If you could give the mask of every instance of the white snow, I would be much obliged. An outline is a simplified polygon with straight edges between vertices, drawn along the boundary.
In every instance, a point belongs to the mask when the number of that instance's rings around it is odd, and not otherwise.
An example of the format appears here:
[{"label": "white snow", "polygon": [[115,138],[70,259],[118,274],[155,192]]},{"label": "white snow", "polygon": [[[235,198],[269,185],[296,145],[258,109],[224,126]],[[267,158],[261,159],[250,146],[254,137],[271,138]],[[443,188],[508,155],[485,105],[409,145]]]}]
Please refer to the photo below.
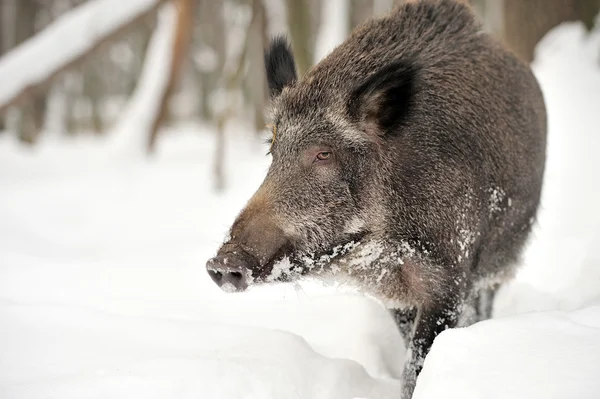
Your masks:
[{"label": "white snow", "polygon": [[[154,160],[113,155],[109,142],[92,137],[61,141],[51,138],[32,148],[21,147],[8,135],[0,140],[0,342],[0,398],[37,398],[50,391],[59,398],[203,397],[236,398],[312,398],[388,397],[399,389],[399,382],[389,377],[401,375],[402,344],[385,309],[364,297],[343,293],[329,294],[319,286],[305,285],[297,290],[283,284],[241,294],[225,294],[209,279],[204,264],[219,245],[231,221],[261,181],[268,162],[263,145],[243,137],[252,137],[245,126],[232,126],[229,133],[231,187],[226,196],[213,195],[207,161],[212,153],[214,133],[200,126],[182,126],[176,133],[166,132]],[[347,337],[340,341],[337,331],[346,331]]]},{"label": "white snow", "polygon": [[573,312],[543,312],[489,320],[464,329],[447,330],[439,336],[426,359],[413,396],[414,399],[434,398],[463,399],[498,398],[522,399],[545,398],[562,398],[597,399],[600,391],[600,381],[598,377],[600,357],[600,305]]},{"label": "white snow", "polygon": [[[257,288],[241,294],[225,294],[209,280],[204,264],[220,244],[232,220],[262,180],[270,159],[245,126],[230,126],[227,132],[229,189],[222,195],[212,193],[210,176],[215,134],[204,126],[187,125],[164,133],[153,160],[114,154],[110,140],[83,136],[73,139],[45,138],[34,148],[21,146],[9,135],[0,136],[0,398],[311,398],[397,398],[403,359],[402,341],[385,309],[371,299],[310,281],[294,286],[280,284]],[[500,317],[468,328],[448,331],[438,337],[417,384],[416,398],[460,397],[531,398],[597,397],[600,362],[600,260],[597,256],[600,194],[596,174],[600,167],[599,151],[600,67],[598,63],[599,33],[585,39],[581,25],[568,24],[553,31],[539,48],[535,69],[547,98],[550,120],[549,165],[540,220],[516,281],[501,292],[495,306]]]},{"label": "white snow", "polygon": [[38,83],[78,58],[113,32],[138,16],[142,15],[157,4],[159,0],[93,0],[79,6],[68,12],[41,32],[6,54],[0,60],[0,108],[27,88]]}]

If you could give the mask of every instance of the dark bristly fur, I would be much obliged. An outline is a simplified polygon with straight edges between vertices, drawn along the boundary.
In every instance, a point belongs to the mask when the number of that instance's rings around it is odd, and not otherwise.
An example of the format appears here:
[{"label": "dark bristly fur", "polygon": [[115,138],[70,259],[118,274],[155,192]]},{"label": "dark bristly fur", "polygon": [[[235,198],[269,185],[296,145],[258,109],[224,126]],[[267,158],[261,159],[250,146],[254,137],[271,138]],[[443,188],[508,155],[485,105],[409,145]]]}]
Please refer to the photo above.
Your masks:
[{"label": "dark bristly fur", "polygon": [[269,49],[265,53],[264,59],[266,71],[269,77],[268,81],[269,91],[271,96],[278,95],[284,87],[293,83],[297,77],[294,58],[289,45],[284,36],[277,36],[272,42]]},{"label": "dark bristly fur", "polygon": [[351,92],[348,104],[348,113],[351,119],[355,122],[361,123],[365,129],[374,128],[374,134],[397,132],[396,125],[407,116],[412,98],[416,76],[416,68],[409,63],[402,61],[395,61],[386,66],[362,83]]},{"label": "dark bristly fur", "polygon": [[[233,224],[230,237],[207,266],[213,279],[221,286],[239,290],[269,280],[275,262],[285,256],[297,260],[305,254],[325,253],[353,241],[360,241],[319,270],[330,277],[354,283],[385,301],[391,308],[410,351],[404,371],[402,399],[410,398],[425,357],[435,338],[442,330],[489,318],[494,294],[501,283],[511,278],[537,213],[545,164],[546,116],[542,94],[530,69],[483,31],[469,6],[453,0],[424,0],[406,3],[385,17],[368,21],[353,32],[349,38],[299,80],[296,76],[291,50],[282,38],[276,38],[264,58],[272,101],[271,117],[278,132],[271,150],[273,159],[265,180]],[[316,268],[298,266],[303,272],[318,273]],[[277,275],[290,280],[294,273]]]}]

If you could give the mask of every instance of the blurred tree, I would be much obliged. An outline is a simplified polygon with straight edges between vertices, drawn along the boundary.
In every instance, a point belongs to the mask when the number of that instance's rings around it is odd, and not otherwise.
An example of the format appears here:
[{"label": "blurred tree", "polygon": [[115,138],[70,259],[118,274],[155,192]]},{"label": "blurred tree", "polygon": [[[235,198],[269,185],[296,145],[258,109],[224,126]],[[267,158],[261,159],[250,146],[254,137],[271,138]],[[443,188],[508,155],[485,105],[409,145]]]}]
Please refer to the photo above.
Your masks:
[{"label": "blurred tree", "polygon": [[193,47],[190,52],[190,58],[193,71],[200,90],[200,115],[203,120],[211,120],[213,116],[213,111],[211,107],[211,96],[222,84],[221,79],[226,53],[226,41],[227,35],[224,17],[223,1],[200,0],[196,8],[195,19],[195,29],[193,43]]},{"label": "blurred tree", "polygon": [[303,75],[313,63],[314,51],[314,34],[315,30],[312,29],[311,17],[310,0],[286,0],[288,25],[292,43],[293,50],[299,74]]},{"label": "blurred tree", "polygon": [[472,0],[471,3],[482,22],[486,31],[499,38],[503,38],[504,24],[504,6],[502,0]]},{"label": "blurred tree", "polygon": [[164,90],[160,103],[159,111],[154,118],[149,135],[147,146],[147,151],[150,153],[154,152],[158,133],[161,125],[167,116],[169,99],[174,90],[182,68],[185,64],[186,56],[191,38],[193,22],[194,8],[195,0],[173,0],[177,10],[177,22],[173,46],[171,63],[169,71],[169,78],[166,90]]},{"label": "blurred tree", "polygon": [[[130,27],[134,26],[150,14],[154,13],[164,0],[148,0],[139,3],[138,8],[125,9],[133,12],[126,14],[120,14],[118,19],[119,23],[111,24],[98,24],[97,31],[85,31],[81,29],[81,24],[68,23],[62,24],[62,17],[52,24],[70,30],[74,34],[86,36],[87,40],[81,40],[75,43],[85,42],[85,46],[71,46],[71,52],[65,52],[63,57],[54,57],[51,67],[46,68],[42,77],[30,73],[26,74],[20,85],[11,89],[2,99],[0,103],[0,114],[6,111],[9,107],[24,103],[31,107],[36,102],[31,100],[36,94],[46,91],[57,76],[68,70],[72,70],[85,58],[111,40],[119,36]],[[15,22],[17,32],[15,43],[19,43],[29,38],[36,25],[32,25],[37,10],[46,9],[42,7],[37,7],[41,4],[46,5],[50,3],[33,0],[12,0],[13,3],[17,4]],[[20,65],[28,65],[35,59],[43,60],[46,50],[35,45],[35,47],[29,47],[27,51],[17,53],[18,57],[12,57],[8,63],[2,66],[11,70]],[[95,0],[86,2],[84,6],[91,5],[86,10],[102,11],[102,7],[112,6],[115,1]],[[50,40],[57,29],[49,29],[39,33],[46,40]],[[73,18],[88,14],[75,11],[69,19],[65,14],[65,22],[74,20]],[[35,114],[43,116],[43,111]],[[64,4],[62,1],[55,4]]]},{"label": "blurred tree", "polygon": [[90,119],[92,131],[96,134],[102,133],[104,129],[103,125],[102,110],[102,99],[107,97],[103,89],[101,74],[107,69],[106,60],[95,55],[93,55],[86,61],[82,67],[84,71],[81,76],[83,81],[82,96],[86,99],[87,109],[86,116]]},{"label": "blurred tree", "polygon": [[262,0],[252,0],[252,17],[248,30],[246,47],[247,69],[246,76],[244,80],[246,97],[252,106],[255,132],[261,132],[265,127],[264,109],[268,96],[263,54],[265,47],[268,45],[266,12]]},{"label": "blurred tree", "polygon": [[[97,134],[103,133],[107,125],[115,120],[115,100],[130,96],[134,90],[142,69],[150,38],[156,24],[156,14],[151,12],[142,17],[128,29],[128,34],[119,38],[109,38],[100,46],[83,58],[81,63],[69,69],[53,85],[59,87],[65,102],[62,117],[63,121],[61,126],[67,134],[73,134],[90,130]],[[70,7],[61,11],[55,18],[59,17],[65,12],[90,0],[70,0]]]},{"label": "blurred tree", "polygon": [[[33,144],[37,138],[43,126],[43,122],[46,106],[46,93],[37,93],[32,96],[29,102],[22,105],[19,110],[18,117],[17,133],[19,138],[26,143]],[[15,46],[23,42],[33,36],[39,28],[36,23],[42,10],[42,4],[35,0],[20,0],[15,3],[16,9],[15,26],[16,30],[15,35]]]},{"label": "blurred tree", "polygon": [[600,10],[600,0],[504,0],[504,39],[520,58],[527,62],[533,61],[535,47],[547,32],[563,22],[582,20],[588,28],[592,27],[594,19]]},{"label": "blurred tree", "polygon": [[220,192],[225,186],[225,175],[224,171],[225,153],[225,124],[229,115],[214,105],[214,95],[220,90],[224,90],[225,81],[223,74],[227,52],[227,32],[225,18],[224,1],[201,0],[197,7],[196,22],[196,35],[192,52],[193,66],[196,73],[197,81],[201,90],[200,115],[203,120],[208,121],[214,120],[216,127],[216,138],[213,166],[213,171],[215,190]]},{"label": "blurred tree", "polygon": [[350,0],[349,3],[350,10],[349,13],[349,25],[350,30],[354,29],[357,26],[366,20],[374,15],[375,7],[375,0]]},{"label": "blurred tree", "polygon": [[143,67],[143,63],[148,47],[152,33],[156,25],[156,15],[153,12],[142,19],[132,30],[129,36],[129,40],[128,42],[131,47],[131,51],[133,55],[131,67],[127,70],[126,87],[126,93],[130,94],[134,91],[136,82],[141,73]]},{"label": "blurred tree", "polygon": [[[7,30],[9,17],[8,2],[4,2],[0,3],[0,58],[8,49],[8,43],[9,39]],[[0,115],[0,134],[6,129],[6,123],[4,115]]]},{"label": "blurred tree", "polygon": [[213,165],[214,187],[215,191],[220,192],[224,190],[225,186],[225,125],[227,120],[231,115],[227,112],[218,115],[216,119],[216,136],[215,151]]}]

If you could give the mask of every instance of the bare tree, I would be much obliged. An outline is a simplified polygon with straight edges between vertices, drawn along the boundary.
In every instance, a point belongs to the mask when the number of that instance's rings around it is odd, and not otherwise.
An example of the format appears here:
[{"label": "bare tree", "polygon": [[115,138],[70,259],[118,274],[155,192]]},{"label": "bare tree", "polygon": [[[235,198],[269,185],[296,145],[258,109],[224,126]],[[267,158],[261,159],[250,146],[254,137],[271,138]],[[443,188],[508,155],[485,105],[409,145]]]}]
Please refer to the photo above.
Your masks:
[{"label": "bare tree", "polygon": [[82,91],[82,95],[85,97],[88,108],[91,127],[94,133],[99,134],[103,132],[103,121],[101,107],[102,109],[102,99],[104,96],[101,75],[103,72],[103,66],[106,67],[104,59],[93,55],[82,67],[83,72],[82,75],[83,84]]},{"label": "bare tree", "polygon": [[480,17],[487,32],[492,34],[499,38],[502,38],[504,34],[504,9],[503,0],[474,0],[470,2],[473,4],[475,10]]},{"label": "bare tree", "polygon": [[[9,11],[9,5],[7,2],[3,2],[0,6],[0,58],[8,49],[9,36],[8,27],[8,22],[10,18]],[[0,132],[4,131],[6,127],[5,122],[3,115],[0,115]]]},{"label": "bare tree", "polygon": [[313,33],[311,30],[311,13],[310,8],[311,2],[308,0],[286,0],[289,29],[294,53],[298,70],[301,75],[305,73],[312,64],[314,56],[314,47],[312,41]]},{"label": "bare tree", "polygon": [[563,22],[581,20],[590,28],[593,24],[593,20],[600,10],[600,0],[504,0],[504,17],[505,21],[504,38],[506,42],[520,58],[528,62],[533,60],[535,46],[548,31]]},{"label": "bare tree", "polygon": [[[46,106],[46,96],[42,93],[35,93],[30,100],[19,109],[19,119],[17,127],[17,133],[19,138],[24,142],[31,144],[35,142],[42,128],[44,115]],[[18,45],[28,39],[36,33],[36,24],[41,8],[39,3],[35,0],[22,0],[16,3],[16,19],[15,45]]]},{"label": "bare tree", "polygon": [[194,39],[193,43],[194,47],[190,55],[190,59],[200,91],[200,95],[201,99],[200,104],[200,116],[205,120],[210,120],[214,117],[210,102],[211,96],[219,86],[223,84],[222,79],[223,65],[224,67],[226,52],[226,33],[224,16],[223,1],[200,0],[196,9],[196,18]]},{"label": "bare tree", "polygon": [[177,11],[177,23],[173,46],[169,80],[160,102],[159,112],[155,117],[150,132],[147,148],[149,153],[154,152],[159,129],[167,115],[169,98],[173,92],[182,68],[185,63],[187,51],[191,37],[193,22],[194,0],[174,0]]},{"label": "bare tree", "polygon": [[[63,72],[77,65],[91,53],[109,41],[119,36],[125,31],[148,15],[155,12],[159,5],[166,0],[155,0],[144,3],[144,8],[135,9],[136,13],[121,18],[119,22],[100,32],[93,31],[87,32],[70,32],[74,34],[89,34],[93,39],[85,49],[81,51],[63,58],[53,60],[53,64],[48,66],[46,73],[43,77],[36,76],[5,96],[0,101],[0,115],[9,107],[28,100],[35,93],[43,91],[51,84],[53,80]],[[0,63],[1,66],[11,69],[23,63],[39,62],[43,57],[43,49],[29,47],[26,51],[19,52],[19,56],[10,58],[10,65]],[[85,3],[80,7],[100,5],[112,5],[112,2],[111,1]],[[34,0],[19,0],[19,6],[24,7],[26,2],[34,2]],[[26,25],[31,18],[25,15],[21,17]],[[25,30],[24,26],[18,22],[20,18],[16,19],[20,29]],[[52,32],[42,38],[48,39]],[[60,18],[55,24],[61,24]],[[41,32],[37,35],[44,35],[46,32]],[[30,35],[22,34],[28,38]],[[75,26],[71,23],[70,28]],[[79,24],[74,27],[79,28]]]},{"label": "bare tree", "polygon": [[135,56],[132,67],[129,71],[127,78],[127,89],[126,94],[130,94],[134,91],[136,82],[141,73],[151,36],[156,26],[156,13],[151,13],[144,18],[132,29],[130,43]]},{"label": "bare tree", "polygon": [[349,16],[349,25],[348,25],[351,30],[360,24],[364,21],[373,16],[375,11],[375,0],[349,0],[349,5],[350,9]]},{"label": "bare tree", "polygon": [[267,32],[268,30],[265,10],[262,0],[252,0],[252,18],[248,30],[248,37],[246,53],[247,55],[247,75],[245,81],[246,85],[247,96],[253,108],[254,126],[257,133],[265,128],[264,109],[267,99],[267,87],[264,69],[264,62],[263,53],[268,41]]}]

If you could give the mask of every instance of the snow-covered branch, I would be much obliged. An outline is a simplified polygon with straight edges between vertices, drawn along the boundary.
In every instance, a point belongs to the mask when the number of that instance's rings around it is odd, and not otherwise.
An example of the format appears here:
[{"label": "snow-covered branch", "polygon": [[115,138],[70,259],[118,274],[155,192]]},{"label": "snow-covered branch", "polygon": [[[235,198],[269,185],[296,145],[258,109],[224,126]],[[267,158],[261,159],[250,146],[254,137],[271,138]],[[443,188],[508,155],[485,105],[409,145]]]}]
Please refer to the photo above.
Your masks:
[{"label": "snow-covered branch", "polygon": [[156,10],[165,0],[94,0],[85,3],[67,13],[42,31],[8,53],[0,59],[0,114],[11,105],[20,101],[33,91],[40,90],[64,70],[72,66],[107,41],[117,36],[127,28]]},{"label": "snow-covered branch", "polygon": [[113,130],[112,146],[118,151],[126,151],[131,150],[138,152],[145,148],[149,133],[154,127],[157,116],[160,112],[163,100],[168,88],[170,76],[172,72],[173,44],[177,19],[177,13],[175,7],[171,4],[166,4],[159,13],[157,26],[152,36],[142,71],[135,90],[128,102]]}]

